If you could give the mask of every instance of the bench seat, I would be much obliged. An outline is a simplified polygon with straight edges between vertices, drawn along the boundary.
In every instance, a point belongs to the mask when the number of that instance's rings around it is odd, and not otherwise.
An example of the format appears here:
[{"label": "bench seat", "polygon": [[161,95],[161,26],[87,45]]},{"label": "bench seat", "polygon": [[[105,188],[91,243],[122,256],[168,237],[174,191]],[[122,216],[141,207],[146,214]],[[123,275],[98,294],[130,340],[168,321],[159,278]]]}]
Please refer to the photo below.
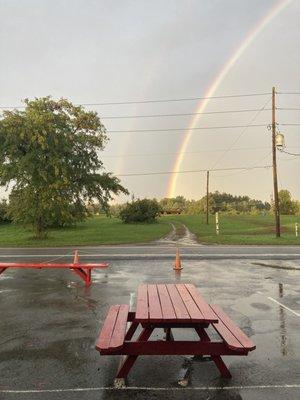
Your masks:
[{"label": "bench seat", "polygon": [[125,338],[128,319],[129,311],[129,305],[112,305],[109,310],[102,328],[99,336],[96,343],[96,349],[102,354],[113,354],[118,352],[122,347],[124,343]]},{"label": "bench seat", "polygon": [[212,323],[213,327],[216,331],[221,337],[229,349],[246,354],[250,351],[254,350],[256,347],[254,344],[247,336],[228,316],[219,306],[215,305],[210,305],[211,308],[218,317],[219,321],[216,323]]}]

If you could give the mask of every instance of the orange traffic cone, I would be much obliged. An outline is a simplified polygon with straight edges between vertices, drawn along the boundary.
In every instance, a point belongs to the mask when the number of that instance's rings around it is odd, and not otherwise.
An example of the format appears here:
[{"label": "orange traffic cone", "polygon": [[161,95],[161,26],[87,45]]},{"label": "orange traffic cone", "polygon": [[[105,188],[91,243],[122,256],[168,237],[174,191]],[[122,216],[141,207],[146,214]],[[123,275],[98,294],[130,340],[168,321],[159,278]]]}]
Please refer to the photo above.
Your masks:
[{"label": "orange traffic cone", "polygon": [[79,263],[79,259],[78,250],[75,250],[74,253],[74,261],[73,262],[74,264],[78,264]]},{"label": "orange traffic cone", "polygon": [[176,270],[180,270],[182,269],[180,255],[179,250],[177,247],[176,256],[174,267],[173,269]]}]

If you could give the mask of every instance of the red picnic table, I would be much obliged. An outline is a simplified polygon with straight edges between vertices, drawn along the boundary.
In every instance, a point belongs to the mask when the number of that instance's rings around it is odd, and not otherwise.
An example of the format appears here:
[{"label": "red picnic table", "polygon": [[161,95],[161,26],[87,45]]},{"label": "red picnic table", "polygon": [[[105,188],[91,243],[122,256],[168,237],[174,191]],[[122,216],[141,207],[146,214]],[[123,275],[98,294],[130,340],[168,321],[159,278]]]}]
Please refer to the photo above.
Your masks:
[{"label": "red picnic table", "polygon": [[[129,305],[115,305],[111,306],[108,313],[96,344],[96,349],[103,355],[126,355],[119,368],[115,379],[124,381],[139,355],[181,355],[210,356],[216,365],[223,377],[230,378],[231,374],[222,359],[221,355],[246,355],[255,348],[254,343],[245,335],[219,306],[206,303],[195,286],[191,284],[143,284],[138,287],[136,306],[136,312],[129,311]],[[200,340],[174,340],[172,328],[194,328]],[[165,341],[153,341],[149,340],[152,333],[155,328],[162,328],[165,332]],[[206,330],[211,325],[218,334],[219,340],[213,342]],[[131,340],[140,324],[142,329],[136,340]],[[127,322],[131,323],[127,330]]]},{"label": "red picnic table", "polygon": [[25,268],[42,269],[46,268],[47,269],[51,268],[58,269],[69,269],[80,277],[85,283],[86,287],[90,286],[92,282],[91,271],[93,269],[105,269],[110,265],[107,263],[79,263],[79,255],[77,249],[74,253],[74,259],[72,263],[55,263],[51,262],[45,263],[47,262],[33,263],[14,263],[8,262],[0,263],[0,275],[9,268]]}]

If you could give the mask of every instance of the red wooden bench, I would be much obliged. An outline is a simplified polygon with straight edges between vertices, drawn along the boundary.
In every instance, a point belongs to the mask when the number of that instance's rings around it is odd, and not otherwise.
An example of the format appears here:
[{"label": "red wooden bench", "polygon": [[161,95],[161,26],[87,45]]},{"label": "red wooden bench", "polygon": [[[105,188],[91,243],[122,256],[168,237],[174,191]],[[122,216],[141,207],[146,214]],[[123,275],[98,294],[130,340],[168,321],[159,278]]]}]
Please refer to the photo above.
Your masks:
[{"label": "red wooden bench", "polygon": [[96,345],[97,348],[100,349],[102,354],[112,354],[118,352],[123,346],[126,334],[127,322],[128,322],[129,306],[127,305],[114,305],[110,307],[110,308],[98,339]]},{"label": "red wooden bench", "polygon": [[210,305],[211,309],[215,312],[218,317],[218,322],[212,324],[213,327],[217,332],[225,343],[228,348],[232,350],[242,352],[247,355],[249,351],[255,350],[255,345],[247,336],[229,317],[219,306],[215,305]]},{"label": "red wooden bench", "polygon": [[100,269],[106,268],[110,265],[107,263],[80,263],[78,253],[76,250],[74,254],[74,259],[73,263],[0,263],[0,276],[7,268],[28,268],[39,269],[48,268],[65,269],[65,268],[69,269],[78,275],[82,279],[85,281],[85,285],[88,286],[92,283],[91,274],[91,270],[95,268]]},{"label": "red wooden bench", "polygon": [[[255,349],[255,345],[217,305],[208,305],[200,295],[194,285],[186,284],[162,284],[160,285],[141,285],[138,289],[136,312],[130,312],[128,305],[115,305],[110,308],[96,344],[96,349],[103,355],[123,355],[127,356],[117,372],[116,378],[124,380],[139,355],[195,355],[199,356],[210,355],[223,377],[230,378],[231,374],[222,359],[221,355],[247,355],[251,351]],[[182,341],[174,340],[171,330],[178,327],[183,328],[194,328],[199,337],[200,341]],[[166,333],[166,341],[148,341],[155,328],[163,328]],[[205,329],[211,324],[220,337],[220,341],[212,341]],[[140,323],[143,329],[136,340],[131,340]],[[131,323],[127,330],[127,322]]]}]

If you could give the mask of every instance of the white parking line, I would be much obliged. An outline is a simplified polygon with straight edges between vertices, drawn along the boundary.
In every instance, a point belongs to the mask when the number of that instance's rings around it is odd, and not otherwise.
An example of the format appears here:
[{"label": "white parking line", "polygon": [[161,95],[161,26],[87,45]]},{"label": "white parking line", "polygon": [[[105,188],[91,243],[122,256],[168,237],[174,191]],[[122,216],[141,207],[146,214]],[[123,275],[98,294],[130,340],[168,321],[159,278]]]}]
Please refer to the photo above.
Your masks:
[{"label": "white parking line", "polygon": [[107,387],[102,387],[80,388],[56,389],[27,390],[0,390],[0,394],[29,394],[50,393],[73,392],[82,392],[103,391],[107,390],[128,391],[138,390],[147,391],[182,391],[186,390],[193,391],[212,391],[221,390],[225,391],[236,390],[244,390],[267,389],[296,389],[300,388],[300,384],[285,384],[281,385],[259,385],[237,386],[219,386],[181,387],[140,387],[132,386],[115,389],[117,388],[109,386]]},{"label": "white parking line", "polygon": [[[182,252],[181,257],[203,257],[207,258],[211,257],[216,258],[223,257],[237,258],[250,257],[248,258],[273,257],[296,257],[300,258],[300,253],[242,253],[238,254],[220,253],[186,253]],[[118,257],[139,257],[143,258],[156,257],[174,257],[174,253],[113,253],[102,253],[96,254],[90,253],[92,254],[80,254],[80,258],[95,257],[117,258]],[[69,254],[67,255],[57,254],[31,254],[19,255],[21,254],[13,255],[0,255],[0,258],[37,258],[60,257],[73,257]]]},{"label": "white parking line", "polygon": [[285,309],[289,311],[295,315],[299,317],[300,317],[300,314],[291,309],[279,302],[275,299],[271,297],[266,297],[270,300],[276,303]]}]

